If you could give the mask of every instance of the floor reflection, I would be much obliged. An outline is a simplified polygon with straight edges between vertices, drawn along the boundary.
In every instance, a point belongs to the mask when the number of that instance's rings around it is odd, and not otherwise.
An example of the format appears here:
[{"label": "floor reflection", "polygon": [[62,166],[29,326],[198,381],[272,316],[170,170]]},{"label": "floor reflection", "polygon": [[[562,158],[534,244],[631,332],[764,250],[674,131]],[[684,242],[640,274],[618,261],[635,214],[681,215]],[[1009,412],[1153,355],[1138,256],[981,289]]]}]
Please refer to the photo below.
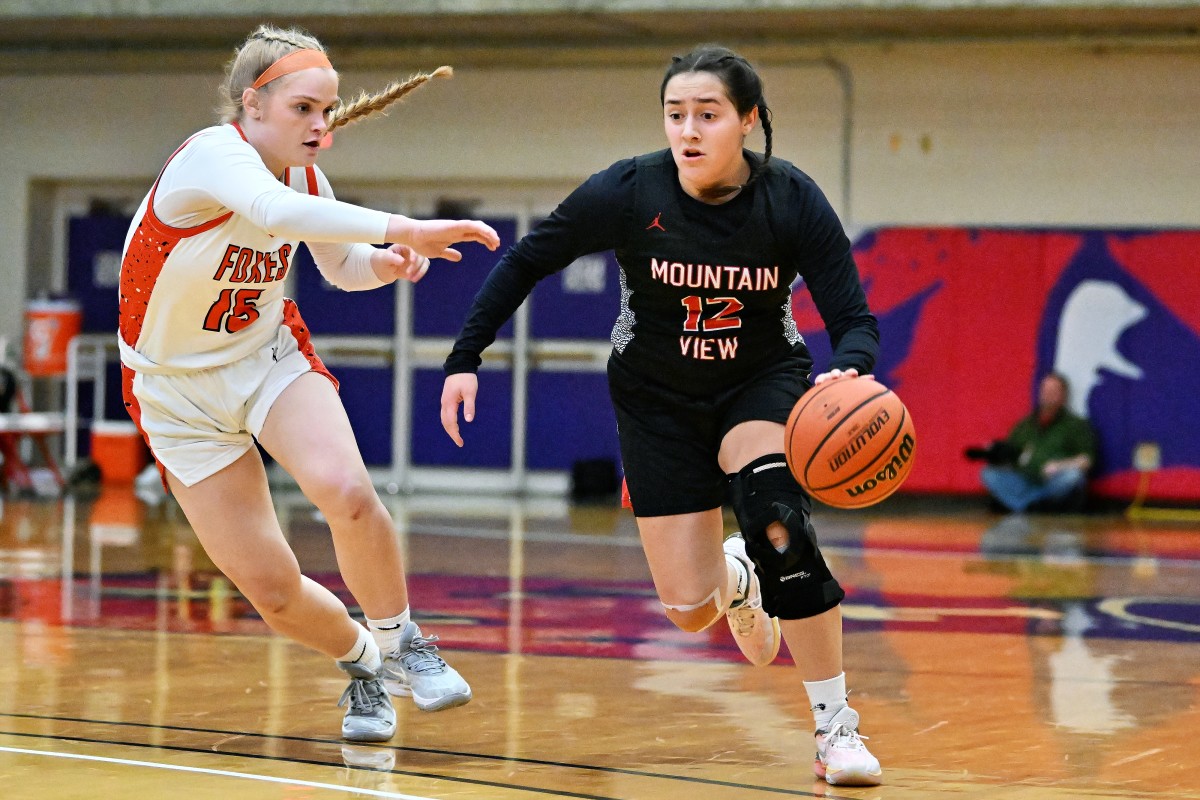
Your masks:
[{"label": "floor reflection", "polygon": [[[821,520],[826,552],[849,593],[845,608],[847,631],[900,630],[1059,635],[1075,645],[1102,637],[1200,642],[1200,540],[1192,530],[1135,528],[1116,518],[839,515]],[[666,623],[656,601],[631,517],[617,508],[572,506],[560,501],[388,496],[408,566],[416,614],[436,625],[449,645],[498,652],[601,656],[740,660],[720,625],[707,637],[684,634]],[[0,515],[0,618],[119,628],[226,633],[265,632],[256,614],[206,556],[173,500],[145,504],[126,486],[106,486],[93,497],[7,501]],[[282,493],[278,506],[281,523],[305,571],[355,607],[338,573],[327,529],[318,512],[298,493]]]},{"label": "floor reflection", "polygon": [[[271,763],[260,771],[291,775],[307,764],[303,779],[399,796],[521,797],[516,787],[601,797],[742,797],[747,787],[810,796],[841,796],[810,780],[808,713],[792,669],[746,667],[723,624],[699,635],[679,632],[662,618],[631,517],[617,508],[572,506],[561,501],[387,496],[406,559],[415,617],[432,631],[476,689],[476,701],[437,720],[401,708],[401,733],[388,747],[346,746],[334,737],[342,679],[323,659],[270,634],[254,611],[207,559],[174,501],[145,502],[128,488],[107,487],[92,497],[5,501],[0,508],[0,621],[0,783],[28,772],[19,750],[118,744],[129,759],[170,753],[200,765],[245,770],[247,757]],[[889,770],[889,782],[870,797],[993,796],[998,786],[1022,786],[1030,798],[1158,796],[1196,798],[1200,772],[1192,743],[1200,705],[1200,527],[1131,524],[1120,517],[998,516],[930,508],[897,514],[818,511],[816,521],[834,570],[846,588],[846,664],[866,732]],[[280,521],[305,571],[354,606],[337,572],[327,526],[302,496],[278,493]],[[71,785],[42,775],[39,796],[70,796]]]}]

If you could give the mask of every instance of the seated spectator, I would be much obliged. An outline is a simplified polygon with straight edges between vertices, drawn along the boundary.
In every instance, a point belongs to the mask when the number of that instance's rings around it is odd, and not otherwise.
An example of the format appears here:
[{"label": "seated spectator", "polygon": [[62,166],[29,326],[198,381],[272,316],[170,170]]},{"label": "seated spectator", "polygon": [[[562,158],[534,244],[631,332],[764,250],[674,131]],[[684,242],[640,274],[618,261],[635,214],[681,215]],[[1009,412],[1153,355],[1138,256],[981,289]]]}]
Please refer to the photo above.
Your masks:
[{"label": "seated spectator", "polygon": [[1041,381],[1037,406],[1032,413],[1019,421],[1005,439],[996,441],[986,448],[973,447],[966,450],[967,458],[989,461],[981,473],[981,478],[994,501],[1009,511],[1081,511],[1086,499],[1088,474],[1096,460],[1096,438],[1093,428],[1087,420],[1071,412],[1068,406],[1069,386],[1065,376],[1051,372]]}]

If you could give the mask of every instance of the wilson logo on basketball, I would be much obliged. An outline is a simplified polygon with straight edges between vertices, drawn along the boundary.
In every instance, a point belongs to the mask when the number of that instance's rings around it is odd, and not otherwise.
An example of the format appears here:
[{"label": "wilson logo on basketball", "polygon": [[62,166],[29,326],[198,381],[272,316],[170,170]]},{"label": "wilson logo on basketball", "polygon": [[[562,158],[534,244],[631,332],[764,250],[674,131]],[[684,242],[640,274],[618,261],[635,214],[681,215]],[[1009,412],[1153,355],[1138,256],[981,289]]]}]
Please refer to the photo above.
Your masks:
[{"label": "wilson logo on basketball", "polygon": [[915,444],[914,438],[906,433],[895,454],[874,476],[859,484],[851,487],[846,490],[849,497],[855,497],[873,489],[882,483],[892,481],[906,475],[905,466],[911,458]]},{"label": "wilson logo on basketball", "polygon": [[897,489],[911,470],[915,456],[915,431],[911,416],[896,394],[869,376],[832,379],[812,388],[796,403],[785,426],[784,456],[793,476],[813,499],[839,508],[861,508],[878,503]]},{"label": "wilson logo on basketball", "polygon": [[854,437],[846,447],[834,454],[828,464],[830,472],[833,473],[849,462],[852,457],[868,443],[887,425],[891,418],[886,408],[881,408],[876,416],[861,433]]}]

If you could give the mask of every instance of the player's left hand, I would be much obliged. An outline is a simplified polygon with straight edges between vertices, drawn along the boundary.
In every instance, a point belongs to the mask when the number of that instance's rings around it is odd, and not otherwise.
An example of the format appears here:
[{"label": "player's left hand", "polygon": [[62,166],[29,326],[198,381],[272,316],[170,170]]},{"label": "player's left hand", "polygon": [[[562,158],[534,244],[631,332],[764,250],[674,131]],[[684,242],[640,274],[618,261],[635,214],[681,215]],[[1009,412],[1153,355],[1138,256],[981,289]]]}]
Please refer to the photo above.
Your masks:
[{"label": "player's left hand", "polygon": [[429,259],[421,255],[408,245],[394,244],[387,248],[378,250],[372,257],[372,267],[377,277],[386,284],[401,278],[416,284],[426,273],[430,264]]}]

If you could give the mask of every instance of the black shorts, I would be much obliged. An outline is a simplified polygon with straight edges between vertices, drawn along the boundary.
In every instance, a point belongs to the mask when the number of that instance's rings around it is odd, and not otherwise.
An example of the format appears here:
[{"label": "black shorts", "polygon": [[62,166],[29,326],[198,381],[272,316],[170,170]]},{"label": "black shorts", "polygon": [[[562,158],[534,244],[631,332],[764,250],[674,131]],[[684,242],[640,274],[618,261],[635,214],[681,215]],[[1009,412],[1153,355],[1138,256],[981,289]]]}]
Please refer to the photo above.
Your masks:
[{"label": "black shorts", "polygon": [[615,411],[625,477],[634,513],[640,517],[665,516],[705,511],[725,505],[728,480],[717,459],[723,437],[736,425],[746,421],[765,420],[784,424],[800,396],[810,387],[811,360],[802,345],[792,355],[744,383],[710,397],[694,398],[635,374],[615,356],[608,361],[609,388]]}]

